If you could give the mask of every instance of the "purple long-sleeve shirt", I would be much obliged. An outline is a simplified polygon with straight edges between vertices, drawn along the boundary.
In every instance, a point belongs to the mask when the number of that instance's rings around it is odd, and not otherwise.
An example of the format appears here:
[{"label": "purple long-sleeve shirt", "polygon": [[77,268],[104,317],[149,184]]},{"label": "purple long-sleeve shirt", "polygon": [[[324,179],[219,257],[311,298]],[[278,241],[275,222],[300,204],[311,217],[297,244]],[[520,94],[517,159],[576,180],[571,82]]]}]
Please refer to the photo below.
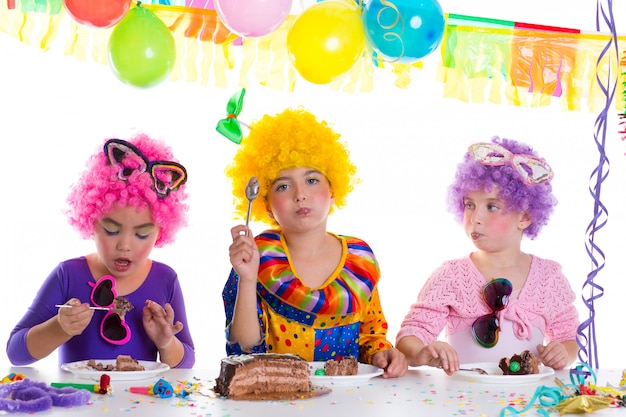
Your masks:
[{"label": "purple long-sleeve shirt", "polygon": [[[159,352],[145,331],[142,322],[142,312],[145,301],[149,299],[163,306],[170,302],[175,314],[175,321],[183,322],[184,328],[176,336],[184,345],[184,357],[176,367],[183,368],[191,368],[195,362],[195,352],[187,320],[183,294],[175,271],[167,265],[152,260],[151,270],[142,285],[132,293],[125,295],[134,308],[126,313],[124,319],[131,330],[131,338],[128,343],[118,346],[105,341],[100,334],[100,324],[107,312],[96,310],[91,322],[80,335],[75,336],[58,348],[59,365],[65,363],[91,359],[115,359],[119,354],[128,355],[138,360],[155,361]],[[85,257],[79,257],[62,262],[52,271],[39,290],[31,305],[11,333],[7,345],[7,355],[12,364],[18,366],[29,365],[37,360],[29,354],[26,343],[26,337],[30,328],[48,320],[57,314],[56,304],[64,304],[71,298],[76,298],[84,302],[90,302],[92,287],[88,284],[96,282],[90,271]]]}]

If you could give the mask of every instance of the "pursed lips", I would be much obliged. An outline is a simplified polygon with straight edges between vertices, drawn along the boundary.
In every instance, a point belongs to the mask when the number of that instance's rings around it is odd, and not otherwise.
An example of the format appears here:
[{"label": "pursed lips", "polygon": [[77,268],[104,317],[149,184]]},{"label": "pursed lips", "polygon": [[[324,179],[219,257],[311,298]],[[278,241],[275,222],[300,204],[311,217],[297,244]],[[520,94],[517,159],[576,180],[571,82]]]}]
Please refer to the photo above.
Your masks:
[{"label": "pursed lips", "polygon": [[311,210],[309,208],[305,207],[300,207],[296,212],[297,215],[300,216],[305,216],[309,214]]}]

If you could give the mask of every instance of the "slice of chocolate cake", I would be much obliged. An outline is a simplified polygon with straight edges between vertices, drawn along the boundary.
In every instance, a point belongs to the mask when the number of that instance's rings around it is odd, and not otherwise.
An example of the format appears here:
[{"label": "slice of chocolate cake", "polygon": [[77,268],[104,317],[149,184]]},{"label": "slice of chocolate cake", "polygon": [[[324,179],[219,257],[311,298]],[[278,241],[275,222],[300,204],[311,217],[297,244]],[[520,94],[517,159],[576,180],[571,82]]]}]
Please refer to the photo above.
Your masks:
[{"label": "slice of chocolate cake", "polygon": [[138,363],[139,362],[128,355],[118,355],[116,359],[115,364],[112,363],[104,364],[93,359],[88,360],[87,367],[98,371],[144,371],[145,367]]},{"label": "slice of chocolate cake", "polygon": [[499,367],[502,371],[504,375],[519,375],[538,374],[540,361],[537,357],[528,350],[524,350],[521,354],[515,354],[508,358],[500,358]]},{"label": "slice of chocolate cake", "polygon": [[358,363],[355,357],[351,356],[343,357],[338,360],[335,359],[326,361],[324,368],[324,372],[326,376],[347,376],[356,375],[358,372]]},{"label": "slice of chocolate cake", "polygon": [[118,355],[116,359],[116,364],[115,371],[142,371],[146,368],[139,363],[139,362],[128,355]]},{"label": "slice of chocolate cake", "polygon": [[216,393],[229,399],[242,400],[269,400],[276,399],[289,400],[312,397],[312,388],[309,378],[310,374],[308,363],[296,355],[271,354],[255,354],[230,356],[221,360],[220,374],[216,381],[214,389]]}]

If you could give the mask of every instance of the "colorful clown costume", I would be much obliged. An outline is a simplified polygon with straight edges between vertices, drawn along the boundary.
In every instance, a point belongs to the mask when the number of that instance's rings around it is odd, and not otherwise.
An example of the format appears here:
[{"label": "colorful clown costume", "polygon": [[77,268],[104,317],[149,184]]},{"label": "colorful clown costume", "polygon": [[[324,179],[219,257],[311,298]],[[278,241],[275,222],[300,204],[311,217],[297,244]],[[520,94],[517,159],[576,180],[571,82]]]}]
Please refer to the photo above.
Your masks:
[{"label": "colorful clown costume", "polygon": [[[293,270],[291,259],[284,237],[279,230],[268,230],[255,238],[260,254],[260,262],[257,286],[257,310],[262,332],[262,341],[251,349],[252,353],[272,352],[296,354],[308,361],[322,361],[349,356],[356,356],[360,362],[370,363],[374,354],[392,347],[386,336],[388,326],[380,303],[377,285],[380,275],[379,265],[370,246],[359,238],[333,235],[342,243],[342,258],[334,273],[318,289],[305,286]],[[232,355],[245,353],[236,342],[230,341],[229,328],[233,316],[238,285],[238,275],[232,270],[223,291],[226,321],[227,354]]]}]

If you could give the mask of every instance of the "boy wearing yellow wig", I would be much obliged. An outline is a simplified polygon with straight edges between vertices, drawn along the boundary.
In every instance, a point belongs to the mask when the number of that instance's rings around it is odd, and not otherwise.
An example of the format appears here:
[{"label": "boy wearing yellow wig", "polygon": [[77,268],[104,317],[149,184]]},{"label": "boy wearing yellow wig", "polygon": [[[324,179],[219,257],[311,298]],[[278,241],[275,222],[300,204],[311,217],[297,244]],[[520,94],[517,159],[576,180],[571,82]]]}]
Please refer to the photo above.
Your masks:
[{"label": "boy wearing yellow wig", "polygon": [[237,213],[243,217],[247,210],[245,190],[249,178],[258,177],[259,192],[250,212],[250,220],[267,223],[272,227],[254,238],[247,225],[238,225],[230,229],[233,241],[229,249],[232,270],[223,292],[226,317],[227,354],[272,352],[296,354],[308,361],[325,361],[354,355],[359,361],[385,369],[384,377],[403,376],[407,369],[405,357],[386,339],[387,325],[380,303],[377,287],[380,276],[380,270],[372,249],[361,239],[329,233],[326,229],[328,215],[337,207],[342,208],[355,183],[356,168],[351,162],[346,149],[329,125],[303,109],[289,109],[275,116],[265,116],[252,126],[226,173],[232,181]]}]

